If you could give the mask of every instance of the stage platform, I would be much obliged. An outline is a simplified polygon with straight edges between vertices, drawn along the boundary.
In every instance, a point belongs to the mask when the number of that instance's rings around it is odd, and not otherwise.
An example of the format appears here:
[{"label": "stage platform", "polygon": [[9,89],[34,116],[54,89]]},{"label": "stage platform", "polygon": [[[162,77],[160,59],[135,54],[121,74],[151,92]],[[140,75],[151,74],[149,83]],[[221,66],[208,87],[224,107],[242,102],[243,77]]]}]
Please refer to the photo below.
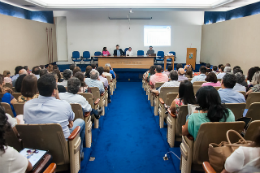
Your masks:
[{"label": "stage platform", "polygon": [[[138,69],[120,68],[114,68],[115,73],[116,71],[117,77],[117,81],[122,82],[141,82],[142,80],[142,78],[143,74],[149,69]],[[63,65],[58,65],[60,71],[62,72],[66,69],[69,69],[70,64],[65,64]],[[77,66],[81,68],[82,72],[85,72],[86,67],[91,64],[77,64]],[[204,64],[196,64],[195,71],[193,72],[198,72],[201,65],[206,65]],[[163,63],[157,63],[154,65],[162,65],[163,67]],[[176,70],[176,67],[177,63],[175,63],[174,66],[175,67],[174,69]],[[187,63],[183,63],[183,68],[186,64]]]}]

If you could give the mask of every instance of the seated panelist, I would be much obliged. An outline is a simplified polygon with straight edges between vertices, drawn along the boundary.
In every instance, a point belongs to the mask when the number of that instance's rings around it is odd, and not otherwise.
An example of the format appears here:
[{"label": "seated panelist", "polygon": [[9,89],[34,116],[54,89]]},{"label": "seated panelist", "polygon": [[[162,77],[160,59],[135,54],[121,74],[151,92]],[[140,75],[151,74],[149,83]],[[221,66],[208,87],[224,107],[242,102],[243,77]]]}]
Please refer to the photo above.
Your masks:
[{"label": "seated panelist", "polygon": [[116,45],[116,49],[114,50],[114,54],[112,55],[116,56],[120,56],[124,55],[124,53],[122,49],[119,49],[119,45]]},{"label": "seated panelist", "polygon": [[133,52],[131,47],[129,47],[129,48],[126,52],[126,56],[133,56]]},{"label": "seated panelist", "polygon": [[152,46],[149,46],[149,50],[147,51],[146,55],[151,56],[152,54],[156,54],[155,53]]},{"label": "seated panelist", "polygon": [[103,47],[102,55],[105,56],[110,56],[111,55],[109,51],[108,52],[107,47]]}]

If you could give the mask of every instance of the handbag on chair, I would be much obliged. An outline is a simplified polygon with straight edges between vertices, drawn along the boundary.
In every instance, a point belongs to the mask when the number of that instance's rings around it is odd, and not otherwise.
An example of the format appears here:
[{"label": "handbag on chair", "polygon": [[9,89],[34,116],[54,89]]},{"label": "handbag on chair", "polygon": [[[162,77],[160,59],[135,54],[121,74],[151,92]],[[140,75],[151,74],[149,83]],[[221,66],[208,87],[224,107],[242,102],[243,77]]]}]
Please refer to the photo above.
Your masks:
[{"label": "handbag on chair", "polygon": [[[237,131],[233,130],[228,130],[226,134],[227,139],[227,143],[226,141],[222,141],[220,144],[210,143],[209,146],[208,153],[210,165],[214,168],[216,172],[220,172],[224,169],[224,165],[226,160],[235,150],[241,146],[250,146],[252,142],[253,141],[246,141]],[[230,133],[234,133],[240,138],[238,142],[234,143],[231,143],[230,140]]]}]

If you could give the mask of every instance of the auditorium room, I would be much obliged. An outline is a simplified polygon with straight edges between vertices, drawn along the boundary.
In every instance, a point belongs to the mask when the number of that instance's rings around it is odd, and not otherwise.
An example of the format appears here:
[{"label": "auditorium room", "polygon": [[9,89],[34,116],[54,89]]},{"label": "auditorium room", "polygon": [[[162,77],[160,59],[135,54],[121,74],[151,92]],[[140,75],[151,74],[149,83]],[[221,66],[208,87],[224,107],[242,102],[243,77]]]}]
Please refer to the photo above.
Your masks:
[{"label": "auditorium room", "polygon": [[260,0],[43,0],[0,0],[0,173],[160,173],[164,172],[175,173],[247,173],[260,172],[260,29]]}]

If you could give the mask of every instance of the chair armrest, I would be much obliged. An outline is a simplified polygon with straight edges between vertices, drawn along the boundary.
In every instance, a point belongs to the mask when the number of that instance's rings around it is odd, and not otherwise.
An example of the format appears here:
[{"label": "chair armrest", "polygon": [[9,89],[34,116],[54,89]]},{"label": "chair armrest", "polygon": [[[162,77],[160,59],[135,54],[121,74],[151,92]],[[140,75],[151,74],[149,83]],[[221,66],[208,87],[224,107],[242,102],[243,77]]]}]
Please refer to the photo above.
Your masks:
[{"label": "chair armrest", "polygon": [[170,115],[174,118],[177,118],[177,116],[171,112],[170,108],[167,109],[167,110]]},{"label": "chair armrest", "polygon": [[56,168],[56,164],[55,163],[51,163],[43,173],[54,173]]},{"label": "chair armrest", "polygon": [[205,172],[206,173],[216,173],[216,172],[212,167],[209,162],[203,162],[203,168]]},{"label": "chair armrest", "polygon": [[80,126],[77,126],[73,131],[68,138],[68,140],[73,140],[77,135],[78,133],[79,135],[80,130]]},{"label": "chair armrest", "polygon": [[89,117],[91,113],[92,112],[85,112],[85,116],[84,114],[85,117]]},{"label": "chair armrest", "polygon": [[94,102],[94,106],[95,105],[99,104],[100,100],[99,98],[95,100],[97,101]]},{"label": "chair armrest", "polygon": [[164,105],[165,103],[163,99],[161,98],[159,98],[160,103]]}]

